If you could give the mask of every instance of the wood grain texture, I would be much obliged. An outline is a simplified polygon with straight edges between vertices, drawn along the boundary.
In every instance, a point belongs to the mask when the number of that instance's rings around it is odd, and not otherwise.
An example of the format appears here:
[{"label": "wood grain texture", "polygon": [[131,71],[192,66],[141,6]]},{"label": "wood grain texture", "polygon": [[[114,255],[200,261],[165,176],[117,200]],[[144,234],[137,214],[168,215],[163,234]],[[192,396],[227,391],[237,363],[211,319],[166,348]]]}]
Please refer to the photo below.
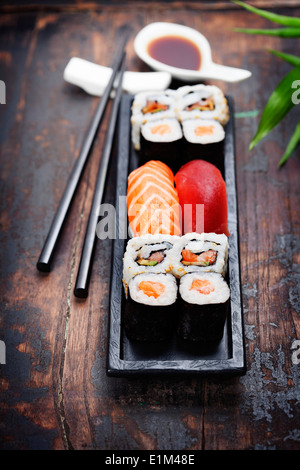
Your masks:
[{"label": "wood grain texture", "polygon": [[[266,47],[292,53],[299,48],[299,41],[241,35],[230,32],[233,27],[253,26],[253,15],[241,10],[203,11],[200,3],[189,2],[189,9],[182,3],[138,3],[130,2],[125,7],[112,3],[90,11],[32,11],[1,14],[0,49],[1,78],[6,84],[6,104],[0,107],[1,138],[1,304],[0,337],[6,344],[6,364],[0,365],[1,449],[134,449],[187,450],[266,449],[291,450],[300,448],[299,401],[300,365],[292,362],[292,345],[300,336],[299,301],[299,155],[295,154],[279,172],[277,165],[296,122],[298,108],[252,152],[248,153],[248,145],[256,129],[261,111],[271,91],[289,69],[289,65],[268,54]],[[110,285],[111,241],[106,239],[97,244],[88,300],[74,298],[73,289],[107,123],[106,119],[96,141],[71,210],[55,256],[53,272],[46,276],[38,272],[35,265],[73,163],[98,100],[63,82],[63,71],[70,57],[75,56],[110,66],[117,39],[128,29],[131,34],[127,49],[129,70],[148,70],[133,53],[133,37],[146,23],[163,20],[182,23],[200,30],[210,39],[215,62],[251,69],[252,79],[237,85],[216,84],[235,98],[236,120],[236,156],[244,318],[246,334],[247,372],[245,376],[232,378],[180,378],[146,377],[138,379],[106,377],[108,312]],[[114,204],[115,184],[115,158],[109,169],[105,200]],[[267,27],[267,21],[255,18],[256,27]],[[300,15],[300,8],[292,10],[295,16]],[[283,8],[278,12],[288,14],[291,10]]]}]

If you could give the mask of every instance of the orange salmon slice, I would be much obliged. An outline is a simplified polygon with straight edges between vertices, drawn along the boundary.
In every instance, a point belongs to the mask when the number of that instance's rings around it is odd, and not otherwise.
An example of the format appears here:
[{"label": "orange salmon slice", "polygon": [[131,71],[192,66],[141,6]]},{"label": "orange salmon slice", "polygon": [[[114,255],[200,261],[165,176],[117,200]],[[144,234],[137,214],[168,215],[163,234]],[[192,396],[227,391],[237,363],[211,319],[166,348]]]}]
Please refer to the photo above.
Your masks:
[{"label": "orange salmon slice", "polygon": [[194,254],[191,250],[183,249],[182,252],[182,257],[184,261],[189,262],[193,262],[206,265],[210,265],[212,264],[216,261],[217,255],[215,251],[213,250],[209,250],[200,254],[201,255]]},{"label": "orange salmon slice", "polygon": [[165,286],[162,284],[158,282],[150,281],[141,281],[139,285],[139,289],[143,291],[145,295],[149,297],[153,296],[156,300],[161,294],[163,294],[165,290]]},{"label": "orange salmon slice", "polygon": [[164,135],[171,132],[171,129],[169,125],[167,124],[160,124],[162,125],[157,125],[152,127],[151,129],[151,133],[153,134]]},{"label": "orange salmon slice", "polygon": [[139,236],[146,233],[168,233],[172,235],[179,235],[181,231],[179,215],[179,201],[177,191],[174,185],[174,174],[168,166],[159,161],[150,161],[131,172],[128,178],[127,199],[127,211],[129,224],[135,236]]},{"label": "orange salmon slice", "polygon": [[210,125],[212,126],[197,126],[194,130],[196,136],[212,135],[214,130],[214,126]]},{"label": "orange salmon slice", "polygon": [[198,280],[194,280],[191,286],[190,290],[196,290],[200,293],[206,295],[207,295],[214,291],[214,288],[210,281],[197,279]]}]

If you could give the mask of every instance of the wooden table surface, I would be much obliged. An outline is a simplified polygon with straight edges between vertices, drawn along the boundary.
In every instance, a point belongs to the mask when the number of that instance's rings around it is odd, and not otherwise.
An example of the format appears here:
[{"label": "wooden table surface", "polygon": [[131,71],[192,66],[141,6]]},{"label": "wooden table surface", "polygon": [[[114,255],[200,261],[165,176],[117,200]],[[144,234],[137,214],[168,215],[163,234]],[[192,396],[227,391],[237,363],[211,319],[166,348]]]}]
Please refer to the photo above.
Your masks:
[{"label": "wooden table surface", "polygon": [[[58,2],[27,7],[23,2],[2,3],[0,21],[0,79],[6,83],[6,104],[0,105],[1,163],[1,298],[0,339],[7,355],[0,366],[1,448],[8,450],[203,450],[300,450],[300,368],[298,350],[300,337],[299,282],[299,157],[296,152],[280,171],[277,164],[293,131],[299,111],[296,107],[279,126],[252,151],[248,151],[249,143],[256,130],[263,107],[273,89],[290,69],[288,64],[267,52],[267,47],[294,54],[299,50],[299,40],[249,36],[232,32],[233,27],[269,27],[269,23],[227,2],[114,2],[95,3],[65,2],[62,8]],[[251,70],[252,78],[240,84],[215,83],[235,99],[236,159],[241,271],[247,368],[246,375],[233,377],[161,377],[123,378],[107,377],[106,367],[112,240],[97,243],[88,299],[76,299],[73,290],[107,124],[107,117],[98,135],[73,204],[55,256],[53,270],[49,275],[37,272],[36,263],[73,163],[77,156],[88,124],[99,100],[64,82],[63,71],[70,58],[76,56],[104,65],[110,65],[118,40],[129,30],[127,70],[148,71],[135,55],[133,45],[134,36],[146,24],[160,20],[185,24],[201,31],[211,41],[214,61]],[[108,173],[105,202],[114,203],[116,171],[114,159]],[[291,1],[273,10],[283,14],[300,16],[300,5]],[[255,2],[259,5],[270,7],[270,2]]]}]

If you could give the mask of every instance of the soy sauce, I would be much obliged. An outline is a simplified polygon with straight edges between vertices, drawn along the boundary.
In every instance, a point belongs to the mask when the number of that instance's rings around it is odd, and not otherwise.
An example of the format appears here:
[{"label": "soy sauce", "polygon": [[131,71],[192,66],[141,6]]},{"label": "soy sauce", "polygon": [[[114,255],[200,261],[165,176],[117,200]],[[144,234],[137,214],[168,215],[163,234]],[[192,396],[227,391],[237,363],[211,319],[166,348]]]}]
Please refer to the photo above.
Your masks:
[{"label": "soy sauce", "polygon": [[198,48],[191,40],[178,36],[164,36],[151,41],[148,46],[148,52],[151,57],[167,65],[184,69],[195,70],[199,70],[201,63],[201,55]]}]

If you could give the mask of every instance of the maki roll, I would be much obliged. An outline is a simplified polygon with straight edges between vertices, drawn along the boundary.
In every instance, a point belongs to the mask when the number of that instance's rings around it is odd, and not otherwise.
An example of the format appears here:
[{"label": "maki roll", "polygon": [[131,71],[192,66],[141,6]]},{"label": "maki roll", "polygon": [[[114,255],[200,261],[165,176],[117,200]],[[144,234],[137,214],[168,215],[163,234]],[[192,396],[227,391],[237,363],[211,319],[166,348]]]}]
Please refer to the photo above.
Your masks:
[{"label": "maki roll", "polygon": [[137,341],[163,341],[168,339],[173,335],[172,327],[176,313],[175,305],[178,289],[176,281],[173,275],[168,274],[144,273],[137,275],[130,280],[129,285],[129,298],[125,300],[124,321],[124,327],[128,338]]},{"label": "maki roll", "polygon": [[141,127],[144,123],[158,119],[171,118],[175,118],[175,101],[173,96],[169,96],[166,92],[159,94],[156,92],[150,91],[148,92],[142,92],[137,94],[134,99],[131,110],[132,112],[131,116],[132,132],[132,141],[135,149],[140,151],[140,135]]},{"label": "maki roll", "polygon": [[181,237],[180,242],[176,246],[176,253],[172,271],[175,276],[179,278],[188,273],[215,272],[225,276],[227,270],[228,258],[228,240],[227,236],[223,234],[207,233],[189,233]]},{"label": "maki roll", "polygon": [[174,118],[167,118],[163,119],[159,119],[147,122],[141,126],[141,134],[140,138],[141,148],[141,157],[145,162],[154,158],[167,164],[172,170],[174,172],[178,170],[182,163],[180,160],[181,156],[182,130],[178,120]]},{"label": "maki roll", "polygon": [[147,235],[133,238],[128,241],[123,261],[123,283],[126,296],[128,295],[128,287],[130,280],[138,274],[150,272],[157,274],[160,273],[170,273],[173,268],[175,257],[176,247],[180,240],[180,237],[176,236],[162,235]]},{"label": "maki roll", "polygon": [[223,126],[217,121],[213,119],[187,119],[182,122],[183,136],[183,146],[184,162],[199,158],[206,160],[215,165],[223,172],[224,170],[224,155],[223,157],[225,133]]},{"label": "maki roll", "polygon": [[228,311],[230,293],[230,289],[221,274],[209,272],[211,273],[193,273],[183,276],[180,281],[179,291],[180,295],[180,311],[177,332],[180,338],[185,340],[202,342],[206,344],[219,342],[223,338],[225,322]]},{"label": "maki roll", "polygon": [[177,117],[181,122],[187,119],[214,119],[224,126],[229,121],[229,109],[227,101],[221,89],[213,85],[208,85],[201,84],[188,87],[185,86],[182,94],[178,89],[179,97],[176,101],[176,111]]}]

